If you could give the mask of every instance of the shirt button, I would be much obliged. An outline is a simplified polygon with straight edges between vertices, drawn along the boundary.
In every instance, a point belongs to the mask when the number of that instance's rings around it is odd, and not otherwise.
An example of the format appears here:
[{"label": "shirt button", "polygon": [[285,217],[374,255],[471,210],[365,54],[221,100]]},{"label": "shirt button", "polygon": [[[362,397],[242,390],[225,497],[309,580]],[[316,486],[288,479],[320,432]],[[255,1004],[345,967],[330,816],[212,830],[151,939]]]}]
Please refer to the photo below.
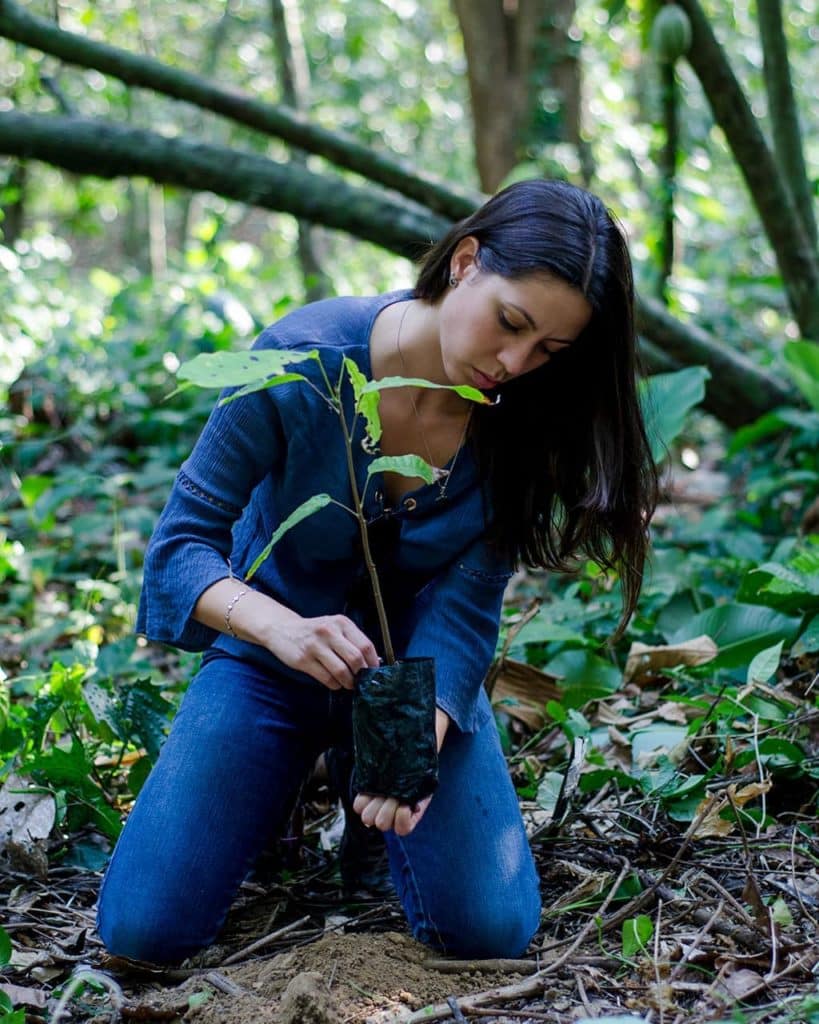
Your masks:
[{"label": "shirt button", "polygon": [[411,511],[415,509],[417,505],[416,499],[410,497],[404,500],[403,504],[404,510]]}]

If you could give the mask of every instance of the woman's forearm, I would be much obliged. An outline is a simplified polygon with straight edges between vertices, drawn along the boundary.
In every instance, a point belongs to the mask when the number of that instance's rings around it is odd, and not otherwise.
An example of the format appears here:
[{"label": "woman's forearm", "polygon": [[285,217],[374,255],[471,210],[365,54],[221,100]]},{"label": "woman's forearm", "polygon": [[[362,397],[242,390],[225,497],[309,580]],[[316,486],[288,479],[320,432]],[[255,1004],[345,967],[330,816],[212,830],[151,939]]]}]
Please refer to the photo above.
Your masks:
[{"label": "woman's forearm", "polygon": [[193,618],[207,626],[224,633],[233,633],[239,638],[270,649],[274,649],[277,635],[281,636],[301,618],[298,614],[272,598],[248,587],[242,580],[235,578],[225,578],[213,584],[202,593],[193,611]]}]

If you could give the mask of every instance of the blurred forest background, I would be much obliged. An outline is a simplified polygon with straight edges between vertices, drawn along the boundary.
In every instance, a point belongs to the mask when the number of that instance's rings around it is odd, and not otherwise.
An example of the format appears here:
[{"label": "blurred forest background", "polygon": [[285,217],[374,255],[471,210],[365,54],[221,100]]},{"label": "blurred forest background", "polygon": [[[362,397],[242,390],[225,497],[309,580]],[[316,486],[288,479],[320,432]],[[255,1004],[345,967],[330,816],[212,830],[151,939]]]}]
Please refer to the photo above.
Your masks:
[{"label": "blurred forest background", "polygon": [[[816,782],[819,777],[819,268],[815,207],[819,158],[816,0],[678,0],[310,0],[0,2],[0,767],[1,857],[45,877],[55,867],[99,871],[157,752],[197,657],[148,647],[132,634],[144,547],[178,468],[201,428],[214,395],[192,390],[171,397],[179,364],[200,352],[248,347],[260,328],[306,300],[333,294],[368,294],[408,285],[423,247],[504,183],[531,176],[562,177],[600,193],[628,231],[635,265],[640,340],[665,491],[654,527],[655,554],[638,613],[618,646],[605,646],[619,614],[618,580],[586,564],[570,579],[522,573],[512,581],[492,684],[498,722],[521,799],[544,843],[568,840],[584,804],[617,808],[601,834],[608,843],[727,842],[748,860],[780,840],[796,851],[787,891],[759,882],[758,900],[736,893],[770,948],[774,904],[782,942],[816,937]],[[656,922],[641,908],[627,919],[640,941],[618,952],[633,959],[645,951]],[[571,758],[580,773],[572,810],[562,781]],[[819,1001],[800,992],[801,1018],[819,1020]],[[782,963],[762,985],[733,995],[758,1003]],[[650,884],[635,868],[630,898]],[[666,865],[674,847],[653,853]]]}]

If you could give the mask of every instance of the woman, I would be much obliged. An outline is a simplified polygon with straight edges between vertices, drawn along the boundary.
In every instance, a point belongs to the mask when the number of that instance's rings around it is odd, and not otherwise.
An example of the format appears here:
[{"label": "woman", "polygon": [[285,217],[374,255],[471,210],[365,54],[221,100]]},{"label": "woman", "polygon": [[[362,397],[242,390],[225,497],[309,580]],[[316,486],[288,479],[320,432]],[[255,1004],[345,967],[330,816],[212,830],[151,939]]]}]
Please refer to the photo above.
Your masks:
[{"label": "woman", "polygon": [[[564,570],[579,552],[621,570],[626,624],[639,592],[656,481],[636,393],[632,277],[625,239],[598,198],[562,182],[529,181],[505,189],[450,232],[428,255],[414,290],[365,299],[333,299],[307,306],[262,333],[256,347],[319,349],[326,376],[335,381],[346,356],[374,379],[397,375],[482,388],[493,404],[474,405],[448,389],[401,388],[382,392],[380,455],[418,453],[441,470],[433,484],[385,473],[365,496],[398,657],[434,656],[440,789],[415,807],[401,805],[388,794],[356,794],[354,808],[364,825],[384,833],[394,883],[416,938],[461,956],[518,956],[540,922],[537,877],[482,682],[494,653],[504,586],[516,563]],[[153,639],[206,652],[160,757],[132,812],[113,856],[100,897],[99,932],[112,953],[163,962],[175,962],[214,940],[241,880],[272,836],[283,829],[304,777],[322,749],[349,746],[351,689],[358,669],[378,665],[380,640],[368,600],[355,523],[334,504],[290,531],[247,586],[240,579],[282,519],[313,493],[350,494],[339,424],[320,395],[322,380],[312,360],[296,367],[316,379],[260,391],[216,409],[177,480],[147,553],[138,629]],[[356,437],[355,464],[362,483],[373,455]]]}]

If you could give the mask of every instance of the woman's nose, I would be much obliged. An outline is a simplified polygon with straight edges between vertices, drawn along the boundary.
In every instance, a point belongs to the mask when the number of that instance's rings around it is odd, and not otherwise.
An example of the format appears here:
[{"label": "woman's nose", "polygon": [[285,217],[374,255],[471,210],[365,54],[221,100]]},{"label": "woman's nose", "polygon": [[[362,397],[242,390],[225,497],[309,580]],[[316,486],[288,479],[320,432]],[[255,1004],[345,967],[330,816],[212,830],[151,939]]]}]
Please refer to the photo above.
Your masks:
[{"label": "woman's nose", "polygon": [[498,360],[503,367],[506,375],[512,377],[517,376],[525,371],[529,354],[525,347],[519,346],[514,347],[516,348],[508,347],[498,354]]}]

